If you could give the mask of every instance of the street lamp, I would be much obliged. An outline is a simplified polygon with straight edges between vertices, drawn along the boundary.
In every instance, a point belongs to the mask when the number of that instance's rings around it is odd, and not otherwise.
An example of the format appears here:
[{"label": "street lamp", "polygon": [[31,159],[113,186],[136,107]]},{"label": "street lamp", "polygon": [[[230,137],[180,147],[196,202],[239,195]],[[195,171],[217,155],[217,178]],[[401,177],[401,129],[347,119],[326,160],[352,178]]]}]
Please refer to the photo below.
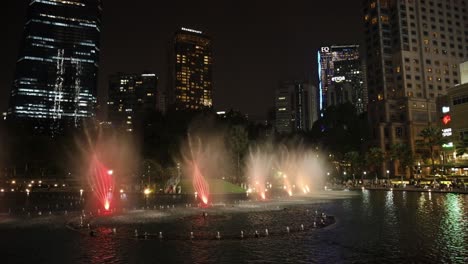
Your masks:
[{"label": "street lamp", "polygon": [[387,176],[388,182],[389,180],[389,175],[390,171],[388,170],[386,170]]},{"label": "street lamp", "polygon": [[145,196],[145,203],[147,207],[148,205],[148,196],[150,195],[151,191],[151,189],[149,188],[145,188],[143,192]]},{"label": "street lamp", "polygon": [[177,164],[178,178],[180,179],[181,174],[180,171],[180,164],[178,161]]}]

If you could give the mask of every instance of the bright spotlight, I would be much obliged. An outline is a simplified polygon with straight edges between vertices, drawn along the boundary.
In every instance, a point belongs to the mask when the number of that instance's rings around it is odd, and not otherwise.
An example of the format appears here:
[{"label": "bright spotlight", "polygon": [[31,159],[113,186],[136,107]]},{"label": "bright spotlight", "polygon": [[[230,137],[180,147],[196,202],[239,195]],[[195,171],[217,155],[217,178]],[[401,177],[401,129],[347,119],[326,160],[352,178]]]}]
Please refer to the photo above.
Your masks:
[{"label": "bright spotlight", "polygon": [[104,207],[106,211],[109,210],[110,206],[110,204],[109,200],[106,200],[104,206]]}]

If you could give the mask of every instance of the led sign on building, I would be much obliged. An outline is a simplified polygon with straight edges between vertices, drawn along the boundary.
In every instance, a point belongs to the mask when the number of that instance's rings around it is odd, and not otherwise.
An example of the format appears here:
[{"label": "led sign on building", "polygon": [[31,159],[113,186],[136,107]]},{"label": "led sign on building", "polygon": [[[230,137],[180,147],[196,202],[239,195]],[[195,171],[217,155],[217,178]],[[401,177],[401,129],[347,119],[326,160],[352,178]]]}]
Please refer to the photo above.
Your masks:
[{"label": "led sign on building", "polygon": [[445,128],[447,129],[442,129],[442,136],[445,137],[452,136],[452,129],[450,128]]},{"label": "led sign on building", "polygon": [[334,82],[339,83],[345,80],[346,78],[343,76],[338,76],[336,77],[332,77],[331,81],[332,80]]},{"label": "led sign on building", "polygon": [[448,142],[447,144],[443,144],[442,147],[445,148],[453,148],[454,144],[453,146],[453,142]]},{"label": "led sign on building", "polygon": [[445,115],[442,119],[443,124],[446,125],[451,121],[451,116],[447,114],[448,115]]}]

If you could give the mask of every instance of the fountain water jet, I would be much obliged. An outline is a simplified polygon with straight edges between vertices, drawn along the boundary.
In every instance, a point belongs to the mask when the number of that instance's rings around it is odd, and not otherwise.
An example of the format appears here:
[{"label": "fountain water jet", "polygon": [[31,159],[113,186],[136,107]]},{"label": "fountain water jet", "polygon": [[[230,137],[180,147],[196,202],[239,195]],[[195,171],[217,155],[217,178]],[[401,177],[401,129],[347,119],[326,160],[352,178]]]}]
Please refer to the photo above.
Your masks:
[{"label": "fountain water jet", "polygon": [[110,210],[110,206],[113,198],[113,193],[115,184],[115,180],[113,176],[112,170],[110,170],[98,159],[95,154],[91,162],[91,167],[89,175],[90,184],[98,200],[106,211]]},{"label": "fountain water jet", "polygon": [[262,200],[266,200],[266,194],[267,190],[266,181],[271,173],[272,161],[272,156],[264,150],[258,147],[254,150],[250,149],[248,158],[247,163],[247,179],[249,179],[250,185],[253,190],[258,193]]},{"label": "fountain water jet", "polygon": [[188,141],[190,150],[191,158],[189,162],[190,164],[190,174],[193,175],[193,179],[192,183],[196,194],[196,198],[199,196],[204,206],[207,206],[209,202],[209,185],[201,171],[199,165],[201,163],[200,159],[202,155],[201,154],[201,141],[202,140],[198,139],[198,143],[197,152],[194,151],[191,138],[189,133],[188,136]]}]

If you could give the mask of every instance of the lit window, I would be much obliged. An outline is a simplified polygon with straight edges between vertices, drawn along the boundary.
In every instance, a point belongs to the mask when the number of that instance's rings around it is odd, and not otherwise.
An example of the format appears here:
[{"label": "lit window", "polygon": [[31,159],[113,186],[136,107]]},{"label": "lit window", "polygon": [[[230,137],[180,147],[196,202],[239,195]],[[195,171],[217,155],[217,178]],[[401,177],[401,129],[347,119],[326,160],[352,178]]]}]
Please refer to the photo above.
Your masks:
[{"label": "lit window", "polygon": [[387,24],[389,20],[388,16],[384,15],[382,15],[381,18],[382,23],[386,23]]}]

